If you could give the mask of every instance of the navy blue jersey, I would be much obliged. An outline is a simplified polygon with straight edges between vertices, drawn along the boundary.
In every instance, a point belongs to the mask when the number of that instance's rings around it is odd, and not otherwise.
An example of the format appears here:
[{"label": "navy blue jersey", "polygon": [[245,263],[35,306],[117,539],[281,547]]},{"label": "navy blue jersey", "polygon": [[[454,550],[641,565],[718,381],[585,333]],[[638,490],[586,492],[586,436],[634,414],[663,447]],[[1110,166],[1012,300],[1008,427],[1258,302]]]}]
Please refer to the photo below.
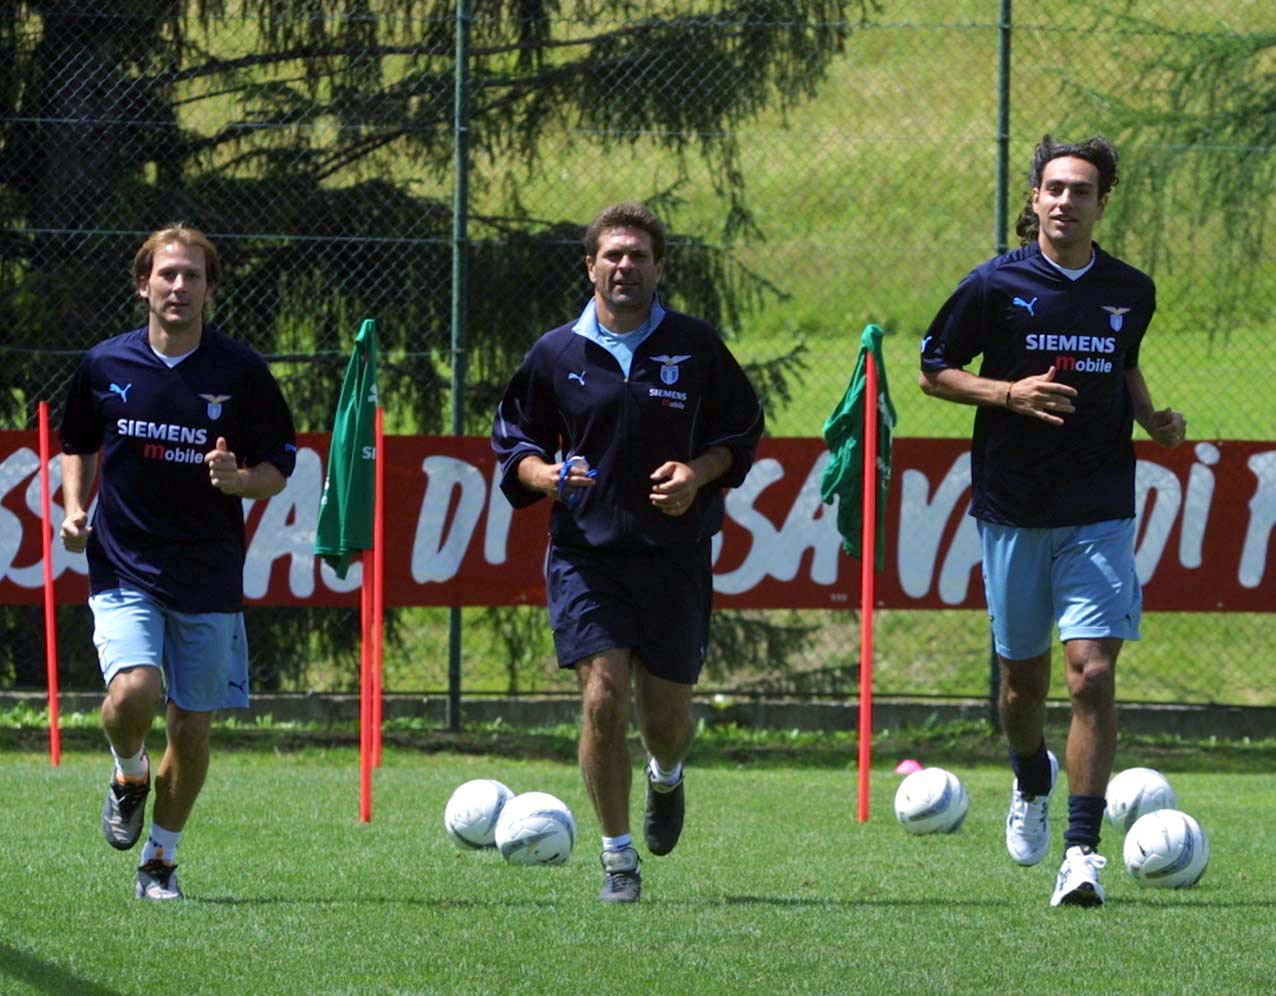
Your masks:
[{"label": "navy blue jersey", "polygon": [[1155,286],[1150,277],[1094,246],[1094,265],[1075,282],[1060,272],[1034,243],[983,264],[965,278],[935,317],[922,343],[921,368],[930,372],[964,367],[981,354],[980,377],[1012,381],[1056,370],[1056,381],[1076,387],[1075,410],[1060,427],[998,407],[980,406],[976,411],[971,449],[972,515],[991,522],[1024,527],[1054,527],[1133,517],[1135,462],[1132,439],[1133,413],[1125,373],[1137,366],[1140,343],[1155,310]]},{"label": "navy blue jersey", "polygon": [[[580,548],[637,549],[691,547],[720,530],[724,513],[723,487],[737,487],[747,475],[764,428],[763,410],[747,377],[711,325],[671,309],[634,354],[628,379],[612,353],[566,324],[545,334],[534,344],[507,387],[494,419],[492,444],[502,466],[501,489],[514,507],[524,507],[545,496],[518,481],[517,466],[524,457],[534,453],[553,464],[557,453],[583,456],[597,473],[595,484],[572,511],[555,502],[550,531],[558,545]],[[725,475],[699,491],[691,508],[683,516],[669,517],[650,504],[651,474],[666,461],[689,462],[714,445],[728,448],[733,462]]]},{"label": "navy blue jersey", "polygon": [[292,418],[278,385],[258,353],[207,327],[196,350],[171,369],[151,350],[146,327],[100,342],[86,353],[68,389],[61,427],[61,444],[64,453],[86,455],[100,452],[99,491],[86,551],[92,593],[123,586],[146,592],[167,607],[186,612],[237,612],[241,610],[245,543],[242,499],[213,488],[203,457],[223,436],[242,467],[269,461],[287,478],[294,468],[296,445]]}]

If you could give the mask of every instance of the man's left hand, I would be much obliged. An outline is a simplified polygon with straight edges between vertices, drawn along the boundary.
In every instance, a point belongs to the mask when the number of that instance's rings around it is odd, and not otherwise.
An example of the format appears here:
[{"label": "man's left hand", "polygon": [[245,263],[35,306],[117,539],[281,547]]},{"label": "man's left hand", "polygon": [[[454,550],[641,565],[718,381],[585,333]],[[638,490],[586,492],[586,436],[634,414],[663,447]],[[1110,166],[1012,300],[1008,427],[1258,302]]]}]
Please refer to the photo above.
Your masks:
[{"label": "man's left hand", "polygon": [[651,476],[654,485],[649,497],[650,502],[664,514],[675,517],[685,514],[691,506],[699,488],[699,484],[695,472],[686,464],[675,461],[668,461],[656,469]]},{"label": "man's left hand", "polygon": [[204,459],[209,469],[210,481],[213,486],[225,494],[238,494],[241,489],[240,472],[235,454],[228,450],[227,442],[224,437],[218,437],[215,448],[206,454]]},{"label": "man's left hand", "polygon": [[1150,437],[1157,443],[1168,448],[1174,448],[1184,441],[1186,433],[1186,419],[1182,414],[1168,408],[1154,412],[1144,427]]}]

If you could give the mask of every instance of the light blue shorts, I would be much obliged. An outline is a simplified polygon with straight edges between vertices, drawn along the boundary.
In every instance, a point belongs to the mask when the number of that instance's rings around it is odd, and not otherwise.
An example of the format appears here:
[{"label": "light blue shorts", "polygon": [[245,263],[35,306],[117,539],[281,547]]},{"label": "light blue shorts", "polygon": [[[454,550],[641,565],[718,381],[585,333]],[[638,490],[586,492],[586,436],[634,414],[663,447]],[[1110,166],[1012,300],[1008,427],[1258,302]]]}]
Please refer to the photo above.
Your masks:
[{"label": "light blue shorts", "polygon": [[1050,648],[1052,626],[1057,623],[1061,640],[1112,638],[1139,640],[1143,598],[1134,560],[1135,522],[1134,518],[1055,528],[1023,528],[978,521],[982,547],[985,590],[997,653],[1008,661],[1038,657]]},{"label": "light blue shorts", "polygon": [[141,666],[161,668],[168,699],[189,712],[207,712],[225,708],[247,708],[249,704],[247,644],[242,613],[187,613],[166,609],[144,593],[128,589],[113,589],[90,596],[89,604],[94,616],[94,639],[104,680],[107,686],[119,671]]}]

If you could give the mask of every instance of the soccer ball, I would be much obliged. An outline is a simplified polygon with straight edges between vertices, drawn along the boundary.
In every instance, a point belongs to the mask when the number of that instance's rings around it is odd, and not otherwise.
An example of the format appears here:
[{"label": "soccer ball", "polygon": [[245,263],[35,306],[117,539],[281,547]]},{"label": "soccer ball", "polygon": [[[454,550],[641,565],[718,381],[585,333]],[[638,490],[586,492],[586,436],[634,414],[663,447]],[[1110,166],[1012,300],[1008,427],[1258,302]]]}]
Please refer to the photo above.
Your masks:
[{"label": "soccer ball", "polygon": [[508,863],[522,865],[556,865],[565,863],[572,853],[576,834],[576,824],[570,809],[557,797],[545,792],[528,792],[516,796],[504,806],[497,821],[495,833],[495,845]]},{"label": "soccer ball", "polygon": [[961,827],[969,807],[969,797],[965,786],[957,776],[941,767],[927,767],[906,776],[900,784],[895,797],[895,811],[897,818],[906,830],[915,834],[952,833]]},{"label": "soccer ball", "polygon": [[1126,833],[1141,816],[1162,809],[1174,809],[1177,803],[1176,794],[1167,779],[1154,769],[1143,767],[1134,767],[1122,771],[1112,778],[1107,787],[1105,817],[1112,827]]},{"label": "soccer ball", "polygon": [[1140,885],[1163,888],[1188,888],[1195,885],[1205,872],[1210,856],[1208,839],[1197,821],[1189,815],[1176,809],[1162,809],[1144,815],[1134,822],[1124,839],[1123,856],[1126,868]]},{"label": "soccer ball", "polygon": [[506,804],[515,794],[501,782],[491,779],[475,779],[463,783],[452,794],[445,807],[444,826],[449,837],[460,849],[481,849],[495,846],[495,836],[497,821]]}]

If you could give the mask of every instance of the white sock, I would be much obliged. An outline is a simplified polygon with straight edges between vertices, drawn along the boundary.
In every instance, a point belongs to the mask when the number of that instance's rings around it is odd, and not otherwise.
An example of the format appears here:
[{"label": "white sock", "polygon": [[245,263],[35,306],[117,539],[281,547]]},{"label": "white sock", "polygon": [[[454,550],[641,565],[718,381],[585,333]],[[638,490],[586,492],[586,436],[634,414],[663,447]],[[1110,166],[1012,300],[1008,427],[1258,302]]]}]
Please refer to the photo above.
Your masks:
[{"label": "white sock", "polygon": [[168,864],[176,864],[178,844],[182,835],[182,831],[170,831],[153,822],[141,858],[141,864],[145,864],[151,860],[157,858]]},{"label": "white sock", "polygon": [[626,849],[632,847],[632,836],[629,832],[614,837],[602,836],[603,851],[621,851]]},{"label": "white sock", "polygon": [[117,778],[141,778],[147,775],[149,770],[149,765],[146,754],[144,745],[136,754],[129,756],[119,755],[112,746],[111,751],[115,761]]},{"label": "white sock", "polygon": [[681,779],[684,767],[680,761],[671,769],[667,771],[661,767],[655,758],[651,756],[648,766],[650,780],[660,786],[675,787]]}]

